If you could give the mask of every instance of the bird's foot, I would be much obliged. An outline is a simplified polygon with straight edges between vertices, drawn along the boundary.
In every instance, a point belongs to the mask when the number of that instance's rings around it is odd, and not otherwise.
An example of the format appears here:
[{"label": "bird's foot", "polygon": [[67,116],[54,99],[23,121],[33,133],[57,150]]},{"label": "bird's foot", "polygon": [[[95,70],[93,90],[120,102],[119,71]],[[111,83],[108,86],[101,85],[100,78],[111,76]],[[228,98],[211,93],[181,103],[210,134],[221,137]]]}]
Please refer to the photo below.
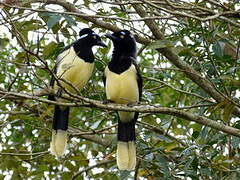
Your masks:
[{"label": "bird's foot", "polygon": [[132,107],[139,104],[139,102],[131,102],[127,103],[128,108],[129,107]]},{"label": "bird's foot", "polygon": [[103,104],[114,103],[114,101],[107,99],[103,101]]}]

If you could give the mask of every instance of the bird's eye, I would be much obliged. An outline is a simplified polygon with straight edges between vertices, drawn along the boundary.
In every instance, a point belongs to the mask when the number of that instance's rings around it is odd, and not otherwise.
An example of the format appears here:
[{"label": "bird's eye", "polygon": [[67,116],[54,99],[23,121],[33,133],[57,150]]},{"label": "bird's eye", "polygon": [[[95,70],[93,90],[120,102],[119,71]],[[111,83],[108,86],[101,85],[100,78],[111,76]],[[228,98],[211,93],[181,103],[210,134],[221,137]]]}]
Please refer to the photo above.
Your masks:
[{"label": "bird's eye", "polygon": [[124,35],[120,35],[120,38],[123,39],[124,37]]},{"label": "bird's eye", "polygon": [[95,36],[94,34],[93,39],[97,39],[96,34]]}]

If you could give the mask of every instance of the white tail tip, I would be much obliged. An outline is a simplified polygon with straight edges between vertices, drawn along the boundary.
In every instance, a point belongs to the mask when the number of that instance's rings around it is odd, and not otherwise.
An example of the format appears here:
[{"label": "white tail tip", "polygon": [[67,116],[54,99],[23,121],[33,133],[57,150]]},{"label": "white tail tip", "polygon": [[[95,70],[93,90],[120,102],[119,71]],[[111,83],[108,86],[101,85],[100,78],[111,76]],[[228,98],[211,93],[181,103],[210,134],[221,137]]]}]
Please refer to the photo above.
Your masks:
[{"label": "white tail tip", "polygon": [[136,166],[136,145],[134,141],[130,141],[129,143],[128,141],[128,153],[129,157],[128,168],[127,170],[132,171],[130,170],[134,170]]},{"label": "white tail tip", "polygon": [[117,145],[117,165],[120,170],[126,170],[130,171],[135,169],[136,163],[136,146],[134,141],[126,142],[119,141]]},{"label": "white tail tip", "polygon": [[52,140],[50,144],[51,153],[56,156],[58,157],[63,155],[66,149],[67,145],[67,131],[61,130],[53,130],[52,133]]}]

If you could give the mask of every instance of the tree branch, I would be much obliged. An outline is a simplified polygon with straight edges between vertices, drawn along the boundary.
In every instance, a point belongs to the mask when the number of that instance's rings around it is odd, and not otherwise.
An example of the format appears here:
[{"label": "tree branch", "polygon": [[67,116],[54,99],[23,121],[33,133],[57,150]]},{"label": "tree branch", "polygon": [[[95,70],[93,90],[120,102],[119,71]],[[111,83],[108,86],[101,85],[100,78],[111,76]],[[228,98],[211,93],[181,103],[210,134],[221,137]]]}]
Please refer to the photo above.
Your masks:
[{"label": "tree branch", "polygon": [[[187,76],[189,78],[198,85],[206,92],[218,102],[221,102],[225,100],[232,102],[233,100],[229,98],[231,97],[226,97],[223,93],[219,92],[212,84],[208,79],[204,78],[202,78],[200,73],[192,68],[190,65],[183,61],[173,52],[171,48],[159,48],[161,49],[157,49],[160,53],[166,57],[170,62],[179,68],[183,70],[183,71]],[[150,29],[154,36],[158,39],[163,40],[165,39],[163,34],[160,30],[158,25],[156,24],[154,20],[145,20],[145,22]],[[132,5],[140,17],[144,17],[148,16],[148,15],[141,5],[137,4]],[[235,114],[239,115],[240,117],[240,109],[236,107],[235,110]]]},{"label": "tree branch", "polygon": [[[230,97],[227,97],[222,93],[216,89],[208,79],[202,77],[200,73],[196,71],[188,64],[183,61],[169,48],[160,48],[162,49],[157,49],[157,50],[176,66],[182,70],[190,79],[198,85],[206,92],[218,102],[221,102],[225,100],[225,99],[230,102],[236,104]],[[97,19],[97,18],[86,15],[88,14],[83,13],[77,9],[74,5],[64,0],[55,1],[55,0],[34,0],[31,2],[40,2],[48,4],[57,4],[63,7],[68,11],[70,12],[77,13],[74,15],[81,14],[78,16],[85,20],[93,23],[98,26],[115,32],[116,31],[121,30],[116,26],[105,22]],[[159,28],[154,21],[155,20],[147,19],[143,21],[148,25],[148,26],[152,32],[155,37],[162,40],[165,39],[164,36],[159,29]],[[141,18],[149,17],[148,16],[147,12],[142,8],[140,4],[135,4],[133,3],[132,5]],[[140,43],[145,44],[149,44],[151,41],[143,37],[137,36],[136,37],[137,41]],[[236,107],[234,113],[239,116],[240,116],[240,109]]]},{"label": "tree branch", "polygon": [[4,155],[15,156],[33,156],[44,155],[49,153],[49,151],[43,151],[43,152],[29,153],[12,153],[4,152],[0,152],[0,155]]},{"label": "tree branch", "polygon": [[88,171],[96,167],[97,167],[108,164],[114,162],[115,162],[115,158],[114,160],[104,160],[96,164],[97,165],[90,166],[84,169],[73,175],[72,180],[76,179],[77,177],[83,173]]},{"label": "tree branch", "polygon": [[38,97],[27,94],[18,93],[14,92],[10,92],[0,91],[0,94],[5,95],[6,95],[6,99],[10,97],[8,96],[13,96],[24,99],[27,99],[38,100],[36,101],[52,104],[64,106],[76,107],[83,106],[90,107],[94,107],[102,109],[133,112],[148,113],[158,113],[175,116],[186,120],[195,122],[204,125],[208,126],[234,136],[240,137],[240,130],[223,124],[212,120],[202,116],[196,115],[180,110],[174,108],[162,107],[155,105],[135,105],[131,107],[125,105],[109,103],[110,104],[104,104],[100,101],[89,99],[81,96],[75,95],[74,96],[74,97],[79,99],[80,100],[73,103],[65,103],[47,100],[43,98]]}]

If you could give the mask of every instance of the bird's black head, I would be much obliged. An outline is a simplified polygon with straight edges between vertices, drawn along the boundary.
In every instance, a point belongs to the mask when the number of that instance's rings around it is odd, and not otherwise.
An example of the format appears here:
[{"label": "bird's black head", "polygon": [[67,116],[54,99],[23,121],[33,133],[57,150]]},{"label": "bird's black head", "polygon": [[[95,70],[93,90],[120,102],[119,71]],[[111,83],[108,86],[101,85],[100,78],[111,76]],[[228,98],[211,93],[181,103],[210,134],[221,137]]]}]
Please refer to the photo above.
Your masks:
[{"label": "bird's black head", "polygon": [[81,42],[81,44],[83,44],[85,46],[89,47],[98,46],[107,47],[101,40],[100,36],[95,33],[94,31],[89,28],[85,28],[83,29],[79,32],[80,38],[79,36],[78,42],[82,41]]},{"label": "bird's black head", "polygon": [[115,51],[119,51],[121,53],[127,54],[135,56],[136,52],[136,42],[134,37],[133,34],[129,33],[131,32],[127,30],[123,30],[116,32],[112,34],[106,34],[105,36],[113,41]]},{"label": "bird's black head", "polygon": [[80,36],[78,40],[73,43],[73,47],[77,55],[85,61],[87,62],[91,62],[91,64],[94,60],[94,55],[92,51],[92,47],[94,46],[98,46],[107,47],[101,40],[100,36],[95,33],[94,31],[89,28],[84,28],[79,32],[79,36]]}]

